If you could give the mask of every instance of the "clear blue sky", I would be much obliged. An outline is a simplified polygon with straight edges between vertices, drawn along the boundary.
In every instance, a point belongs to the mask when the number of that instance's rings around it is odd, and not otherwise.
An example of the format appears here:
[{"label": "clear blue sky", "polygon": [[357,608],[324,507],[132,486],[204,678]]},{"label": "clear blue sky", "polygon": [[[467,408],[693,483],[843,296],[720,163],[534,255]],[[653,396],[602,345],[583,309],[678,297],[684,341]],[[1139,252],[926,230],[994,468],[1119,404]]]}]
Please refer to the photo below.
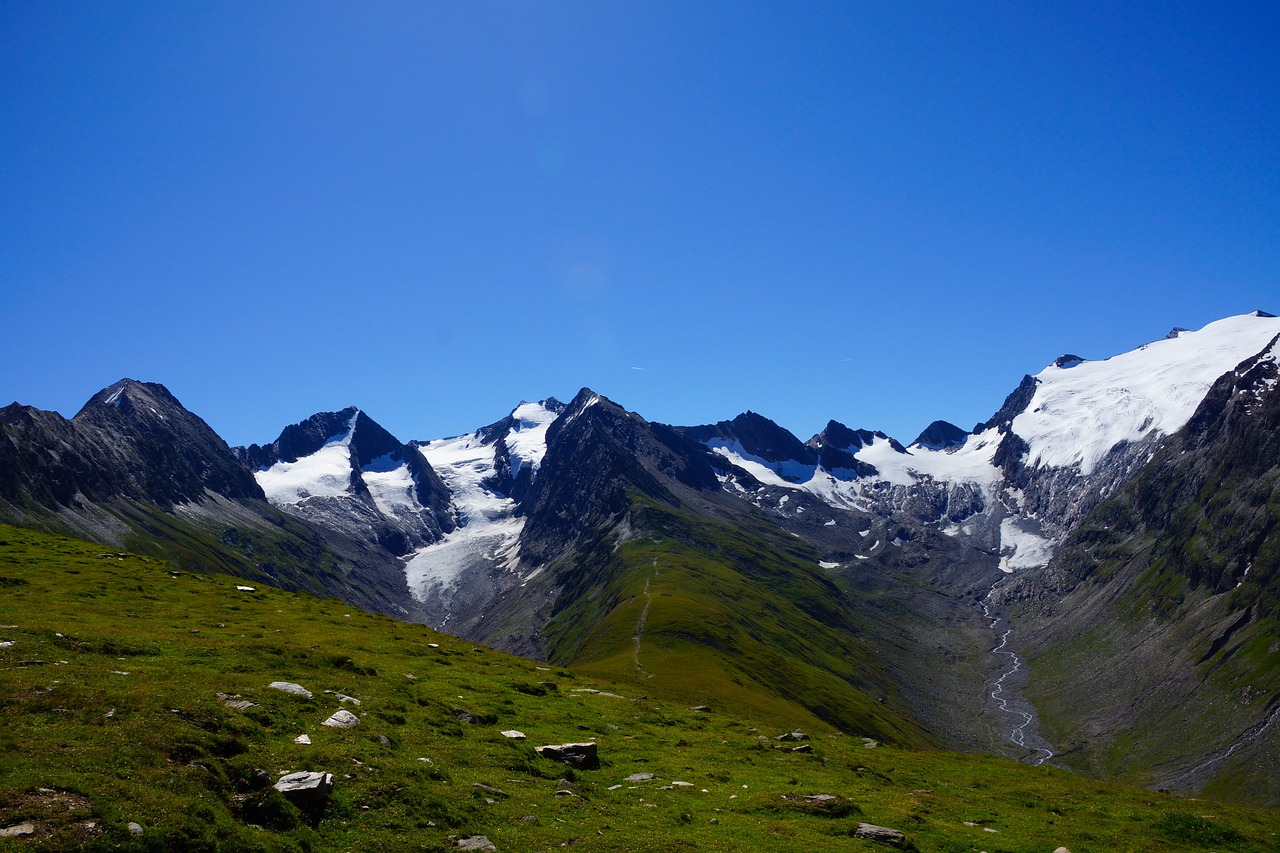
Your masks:
[{"label": "clear blue sky", "polygon": [[652,420],[701,424],[753,408],[806,438],[832,418],[909,439],[935,417],[968,427],[991,414],[1020,378],[1066,351],[1103,358],[1180,327],[1280,304],[1280,19],[1276,3],[772,2],[50,3],[1,1],[0,21],[0,396],[72,415],[93,392],[124,376],[163,383],[233,444],[271,441],[285,424],[354,402],[403,439],[456,435],[499,418],[521,401],[593,388]]}]

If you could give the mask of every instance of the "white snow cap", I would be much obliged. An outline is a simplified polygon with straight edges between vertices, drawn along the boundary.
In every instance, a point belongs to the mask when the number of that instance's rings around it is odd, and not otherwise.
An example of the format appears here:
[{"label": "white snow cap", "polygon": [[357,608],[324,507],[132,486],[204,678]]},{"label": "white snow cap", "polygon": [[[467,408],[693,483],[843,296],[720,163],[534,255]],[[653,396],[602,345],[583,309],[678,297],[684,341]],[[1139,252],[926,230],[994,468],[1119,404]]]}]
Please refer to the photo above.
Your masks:
[{"label": "white snow cap", "polygon": [[1177,331],[1174,335],[1102,361],[1083,361],[1067,366],[1048,366],[1035,377],[1039,384],[1027,409],[1013,420],[1012,429],[1031,447],[1026,461],[1035,466],[1079,467],[1081,474],[1090,474],[1111,448],[1122,441],[1138,441],[1154,434],[1171,434],[1186,424],[1214,381],[1244,360],[1259,353],[1280,331],[1280,318],[1255,313],[1221,319],[1197,331]]}]

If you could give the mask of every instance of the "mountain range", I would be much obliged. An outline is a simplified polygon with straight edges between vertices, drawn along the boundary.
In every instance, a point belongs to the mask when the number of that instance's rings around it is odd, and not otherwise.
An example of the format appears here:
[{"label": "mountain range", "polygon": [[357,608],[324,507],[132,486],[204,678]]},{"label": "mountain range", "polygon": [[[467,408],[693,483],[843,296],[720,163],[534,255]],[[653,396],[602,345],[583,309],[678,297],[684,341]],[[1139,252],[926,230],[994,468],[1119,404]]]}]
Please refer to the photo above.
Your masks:
[{"label": "mountain range", "polygon": [[1280,394],[1276,394],[1278,318],[1258,311],[1169,336],[1100,361],[1065,355],[1018,384],[989,419],[968,429],[937,420],[911,442],[833,421],[806,441],[754,411],[706,426],[654,423],[587,388],[568,401],[522,402],[496,422],[463,436],[402,441],[357,407],[309,415],[266,444],[232,448],[162,386],[125,379],[95,394],[72,419],[16,403],[0,410],[0,519],[168,559],[181,566],[321,594],[531,658],[630,683],[658,697],[782,714],[909,746],[991,751],[1182,792],[1213,792],[1267,804],[1279,802],[1280,653],[1275,621],[1280,534]]}]

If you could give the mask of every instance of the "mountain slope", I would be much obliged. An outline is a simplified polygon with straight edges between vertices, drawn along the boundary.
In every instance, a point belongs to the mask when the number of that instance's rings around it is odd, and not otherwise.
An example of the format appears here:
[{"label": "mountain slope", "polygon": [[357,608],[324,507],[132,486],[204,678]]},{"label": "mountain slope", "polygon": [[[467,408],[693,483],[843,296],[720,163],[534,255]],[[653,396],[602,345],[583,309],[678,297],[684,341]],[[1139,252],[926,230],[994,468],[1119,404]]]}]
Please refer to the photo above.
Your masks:
[{"label": "mountain slope", "polygon": [[[102,554],[99,546],[0,525],[0,580],[6,592],[6,626],[0,629],[0,742],[6,753],[0,781],[0,828],[28,834],[0,840],[5,849],[321,851],[415,849],[457,851],[461,839],[484,835],[501,850],[761,850],[880,849],[882,845],[850,837],[863,822],[901,829],[906,850],[939,851],[970,849],[1042,850],[1061,843],[1075,850],[1157,851],[1215,848],[1246,853],[1272,849],[1280,824],[1275,812],[1166,797],[988,757],[864,747],[864,740],[814,728],[807,753],[774,738],[795,724],[788,718],[753,717],[728,706],[701,713],[562,668],[544,668],[415,626],[353,611],[339,603],[263,588],[245,590],[237,579],[176,572],[168,565],[132,554]],[[334,775],[329,797],[296,805],[271,787],[287,772],[309,769]],[[536,745],[595,741],[601,766],[578,770],[536,754]],[[322,725],[341,708],[359,721],[349,730]],[[288,694],[267,685],[295,681],[312,695]],[[504,737],[517,728],[527,739]]]},{"label": "mountain slope", "polygon": [[363,607],[406,616],[413,612],[398,564],[383,553],[327,529],[309,526],[271,508],[250,472],[205,422],[184,408],[163,386],[126,379],[96,394],[73,419],[15,404],[0,410],[0,519],[48,530],[73,533],[113,547],[126,547],[174,561],[187,569],[225,572],[287,588],[332,594]]},{"label": "mountain slope", "polygon": [[1011,588],[1010,597],[1022,599],[1033,675],[1027,693],[1036,702],[1051,740],[1071,745],[1065,759],[1080,769],[1185,791],[1206,791],[1274,805],[1280,802],[1280,739],[1274,722],[1280,713],[1280,654],[1276,650],[1280,596],[1280,407],[1277,342],[1217,380],[1185,426],[1128,485],[1085,517],[1045,572]]}]

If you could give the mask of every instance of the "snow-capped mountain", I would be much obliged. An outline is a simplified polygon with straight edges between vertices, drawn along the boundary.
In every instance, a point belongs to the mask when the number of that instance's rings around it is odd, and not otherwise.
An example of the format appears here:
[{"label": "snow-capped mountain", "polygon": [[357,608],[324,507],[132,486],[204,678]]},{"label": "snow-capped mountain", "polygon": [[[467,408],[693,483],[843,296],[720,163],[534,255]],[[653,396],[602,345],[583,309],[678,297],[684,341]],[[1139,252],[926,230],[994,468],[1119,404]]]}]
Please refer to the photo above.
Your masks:
[{"label": "snow-capped mountain", "polygon": [[[725,484],[759,503],[777,504],[776,489],[807,491],[834,507],[910,516],[979,547],[998,551],[1005,571],[1044,565],[1069,526],[1135,472],[1165,440],[1187,422],[1215,379],[1267,346],[1280,331],[1280,318],[1260,312],[1215,321],[1198,331],[1176,330],[1164,339],[1107,359],[1092,361],[1073,356],[1062,356],[1035,376],[1027,376],[992,419],[967,434],[950,425],[924,434],[909,449],[881,433],[852,431],[835,422],[806,445],[753,413],[712,426],[685,430],[748,477],[727,475]],[[818,459],[814,447],[828,455]]]},{"label": "snow-capped mountain", "polygon": [[238,450],[240,457],[255,470],[254,475],[266,498],[274,505],[294,515],[361,540],[373,542],[399,557],[438,539],[455,526],[450,504],[451,493],[414,446],[403,444],[359,409],[351,407],[338,412],[320,413],[286,428],[274,443],[264,446],[255,445]]},{"label": "snow-capped mountain", "polygon": [[481,611],[492,596],[513,582],[522,581],[538,567],[520,567],[517,544],[525,522],[520,503],[539,469],[546,452],[547,428],[565,408],[558,400],[551,398],[536,403],[522,402],[507,418],[469,434],[423,442],[417,450],[440,476],[450,492],[452,512],[458,526],[440,540],[419,548],[405,560],[409,589],[441,626],[450,626],[454,599],[460,595],[467,600],[466,612]]}]

